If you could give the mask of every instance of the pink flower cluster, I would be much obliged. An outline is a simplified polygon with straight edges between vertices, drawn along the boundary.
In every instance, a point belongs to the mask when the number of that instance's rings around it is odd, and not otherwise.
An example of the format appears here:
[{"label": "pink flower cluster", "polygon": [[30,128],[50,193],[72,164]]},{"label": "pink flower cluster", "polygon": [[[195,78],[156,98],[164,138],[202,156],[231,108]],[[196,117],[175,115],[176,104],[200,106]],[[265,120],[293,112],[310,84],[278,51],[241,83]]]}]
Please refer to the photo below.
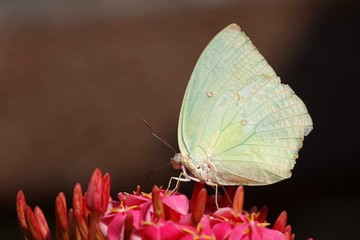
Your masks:
[{"label": "pink flower cluster", "polygon": [[[60,193],[55,199],[56,231],[56,239],[74,239],[78,240],[85,239],[104,239],[115,240],[130,239],[134,240],[141,239],[182,239],[186,240],[193,239],[261,240],[292,240],[296,237],[292,232],[291,226],[287,224],[287,213],[283,211],[270,229],[270,224],[266,222],[267,208],[263,207],[259,210],[254,208],[248,212],[243,209],[244,197],[244,190],[241,186],[236,189],[230,187],[226,189],[225,197],[219,197],[219,209],[216,208],[214,196],[208,196],[207,191],[201,183],[195,185],[190,201],[185,195],[163,190],[155,186],[150,193],[141,192],[140,187],[132,194],[122,192],[117,195],[118,200],[112,200],[109,195],[110,191],[110,174],[103,175],[99,169],[95,169],[89,183],[87,192],[83,195],[80,184],[75,185],[73,196],[73,206],[67,211],[64,193]],[[26,203],[23,192],[19,190],[17,197],[17,210],[19,225],[26,239],[50,239],[50,232],[44,215],[38,206],[33,211]]]},{"label": "pink flower cluster", "polygon": [[208,197],[206,189],[200,184],[196,184],[190,201],[182,194],[168,192],[157,187],[154,187],[151,194],[141,193],[140,186],[134,194],[122,193],[118,194],[118,201],[111,201],[108,209],[99,224],[100,230],[106,239],[114,240],[123,239],[182,239],[186,240],[195,239],[217,239],[240,240],[255,240],[259,239],[280,240],[291,240],[296,237],[292,234],[290,225],[286,226],[287,216],[286,212],[281,213],[272,228],[268,228],[269,224],[265,221],[267,213],[267,208],[265,207],[258,211],[254,209],[250,212],[243,210],[244,192],[243,187],[238,187],[235,193],[229,187],[226,194],[233,197],[233,202],[231,205],[228,198],[224,197],[220,204],[222,207],[215,211],[213,209],[215,204],[213,196]]}]

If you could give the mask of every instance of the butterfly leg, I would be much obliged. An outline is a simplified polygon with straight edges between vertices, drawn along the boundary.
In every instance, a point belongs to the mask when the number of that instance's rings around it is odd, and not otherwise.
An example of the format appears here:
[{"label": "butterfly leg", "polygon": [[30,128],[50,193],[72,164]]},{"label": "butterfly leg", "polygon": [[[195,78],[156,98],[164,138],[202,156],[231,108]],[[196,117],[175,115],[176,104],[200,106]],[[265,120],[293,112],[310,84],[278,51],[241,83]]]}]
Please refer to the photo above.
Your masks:
[{"label": "butterfly leg", "polygon": [[180,177],[171,177],[167,188],[167,192],[170,189],[172,181],[174,180],[177,181],[175,187],[171,192],[171,194],[177,191],[180,185],[180,182],[188,182],[192,180],[196,182],[200,182],[200,180],[196,178],[189,175],[186,170],[185,166],[182,166],[182,171],[179,176]]},{"label": "butterfly leg", "polygon": [[179,176],[180,177],[172,177],[170,178],[166,192],[168,192],[171,186],[173,181],[176,181],[176,184],[173,190],[170,191],[170,194],[172,194],[177,191],[180,185],[180,182],[188,182],[192,180],[190,179],[185,176],[184,175],[182,171]]},{"label": "butterfly leg", "polygon": [[229,195],[225,187],[223,186],[222,186],[224,193],[229,201],[230,204],[232,204],[232,200]]},{"label": "butterfly leg", "polygon": [[218,184],[210,182],[206,182],[206,184],[210,186],[215,188],[215,202],[217,209],[219,209],[218,200]]},{"label": "butterfly leg", "polygon": [[[218,184],[207,181],[206,180],[206,184],[210,186],[215,188],[215,202],[217,209],[219,209],[218,200]],[[182,175],[188,181],[192,180],[196,182],[201,182],[200,180],[194,177],[190,176],[187,172],[185,167],[183,166],[182,165],[182,169],[183,171],[181,175],[180,173],[180,177]]]},{"label": "butterfly leg", "polygon": [[192,176],[191,176],[188,174],[186,169],[185,166],[182,166],[182,171],[183,171],[182,173],[184,177],[190,180],[192,180],[196,182],[201,182],[200,180]]}]

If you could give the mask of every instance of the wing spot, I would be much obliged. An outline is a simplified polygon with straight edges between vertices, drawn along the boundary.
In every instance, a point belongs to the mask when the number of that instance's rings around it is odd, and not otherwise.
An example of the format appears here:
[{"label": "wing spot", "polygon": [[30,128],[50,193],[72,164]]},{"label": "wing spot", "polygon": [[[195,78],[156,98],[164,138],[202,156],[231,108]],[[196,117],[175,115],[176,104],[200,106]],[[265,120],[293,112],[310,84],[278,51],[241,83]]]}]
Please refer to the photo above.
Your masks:
[{"label": "wing spot", "polygon": [[209,90],[206,92],[207,97],[209,98],[213,97],[213,92]]},{"label": "wing spot", "polygon": [[243,126],[247,124],[247,120],[242,120],[241,122],[241,126],[242,124]]},{"label": "wing spot", "polygon": [[246,97],[243,97],[238,91],[237,96],[237,100],[240,101]]},{"label": "wing spot", "polygon": [[275,77],[276,79],[276,76],[268,75],[270,76],[266,76],[265,78],[270,81],[274,79]]}]

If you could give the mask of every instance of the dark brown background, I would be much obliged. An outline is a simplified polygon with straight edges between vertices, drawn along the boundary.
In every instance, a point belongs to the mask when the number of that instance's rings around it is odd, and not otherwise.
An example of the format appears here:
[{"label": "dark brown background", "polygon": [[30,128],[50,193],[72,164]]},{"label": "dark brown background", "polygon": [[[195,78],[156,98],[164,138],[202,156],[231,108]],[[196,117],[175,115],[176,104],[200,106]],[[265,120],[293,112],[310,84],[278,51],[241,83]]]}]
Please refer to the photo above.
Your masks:
[{"label": "dark brown background", "polygon": [[[358,79],[359,38],[354,34],[360,28],[355,26],[357,6],[349,1],[326,3],[319,1],[205,1],[173,3],[169,1],[154,1],[150,4],[133,1],[81,2],[45,3],[33,0],[25,4],[18,1],[0,2],[0,149],[1,235],[14,239],[21,239],[15,216],[15,197],[18,190],[23,188],[30,206],[40,205],[49,219],[53,219],[53,203],[58,191],[64,191],[69,200],[74,184],[79,181],[86,189],[88,179],[96,166],[111,174],[113,198],[120,191],[132,191],[139,183],[148,191],[153,184],[166,185],[170,176],[178,174],[169,166],[156,171],[144,185],[147,173],[155,167],[166,164],[173,153],[155,139],[141,122],[144,117],[175,146],[178,116],[186,84],[197,59],[206,45],[217,32],[232,22],[238,23],[285,82],[289,84],[307,105],[314,122],[314,130],[306,140],[291,179],[270,186],[246,188],[246,207],[268,205],[270,212],[270,223],[284,208],[288,213],[298,240],[311,236],[317,239],[335,239],[342,234],[342,240],[355,234],[353,226],[358,225],[359,201],[358,180],[359,158],[356,149],[359,136],[358,93],[355,83]],[[193,186],[188,184],[182,188],[185,193]]]}]

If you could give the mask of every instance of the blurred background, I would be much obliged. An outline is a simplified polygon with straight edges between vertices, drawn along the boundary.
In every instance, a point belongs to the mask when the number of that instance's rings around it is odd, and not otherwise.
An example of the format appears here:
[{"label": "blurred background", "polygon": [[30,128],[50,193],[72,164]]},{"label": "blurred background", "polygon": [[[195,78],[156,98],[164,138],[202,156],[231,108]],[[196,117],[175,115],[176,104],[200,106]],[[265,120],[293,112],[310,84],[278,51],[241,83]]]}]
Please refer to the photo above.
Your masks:
[{"label": "blurred background", "polygon": [[[125,1],[8,1],[0,1],[0,225],[2,239],[22,239],[16,220],[15,199],[18,190],[22,189],[30,206],[40,205],[51,223],[53,217],[55,196],[62,190],[70,201],[74,184],[79,181],[86,190],[88,179],[96,166],[111,174],[112,197],[119,191],[133,191],[139,183],[148,192],[153,184],[166,185],[170,177],[179,174],[168,165],[156,171],[146,180],[147,173],[156,167],[167,164],[174,153],[152,136],[150,131],[140,121],[144,117],[177,149],[177,123],[183,95],[190,75],[197,59],[208,42],[223,28],[233,22],[239,24],[282,79],[283,83],[288,83],[306,104],[314,122],[314,129],[305,141],[291,179],[269,186],[245,188],[245,207],[269,205],[269,222],[273,222],[281,210],[286,210],[297,239],[353,239],[360,222],[358,217],[360,210],[358,181],[360,162],[358,151],[360,122],[358,101],[359,59],[359,1],[264,0],[220,1],[209,0],[193,1]],[[182,184],[181,192],[190,192],[193,184]]]}]

